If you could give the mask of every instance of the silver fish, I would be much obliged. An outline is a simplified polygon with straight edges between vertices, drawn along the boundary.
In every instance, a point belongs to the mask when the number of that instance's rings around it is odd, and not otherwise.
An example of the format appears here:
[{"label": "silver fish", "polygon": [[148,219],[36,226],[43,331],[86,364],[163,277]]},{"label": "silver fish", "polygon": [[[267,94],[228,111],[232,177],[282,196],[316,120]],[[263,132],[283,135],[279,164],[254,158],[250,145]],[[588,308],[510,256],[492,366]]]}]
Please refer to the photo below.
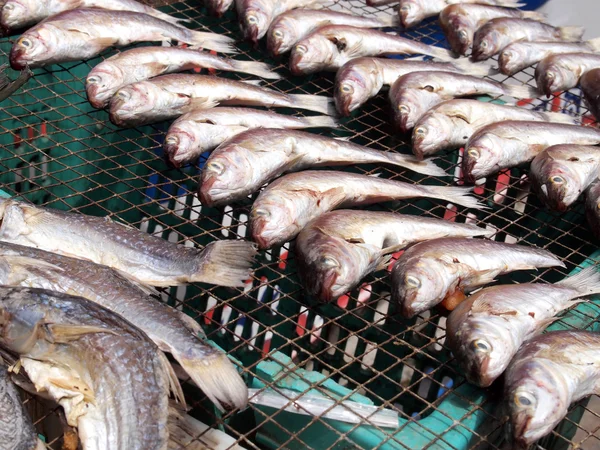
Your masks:
[{"label": "silver fish", "polygon": [[515,121],[509,120],[488,125],[478,130],[469,140],[465,148],[462,163],[463,174],[466,181],[473,182],[478,179],[486,177],[503,169],[511,168],[530,161],[543,150],[553,145],[564,144],[595,145],[600,144],[600,130],[595,128],[576,125],[526,121]]},{"label": "silver fish", "polygon": [[170,352],[191,378],[222,411],[222,403],[241,408],[247,404],[247,388],[237,371],[224,353],[199,339],[204,333],[199,325],[187,315],[151,297],[153,291],[107,267],[88,261],[64,256],[25,246],[0,242],[0,284],[7,285],[41,288],[86,298],[118,314],[146,333],[162,351]]},{"label": "silver fish", "polygon": [[528,19],[506,18],[498,18],[489,21],[476,31],[473,44],[472,59],[476,61],[485,60],[500,52],[509,45],[514,42],[521,41],[555,41],[576,42],[580,41],[584,33],[584,29],[580,27],[556,27],[534,20]]},{"label": "silver fish", "polygon": [[596,180],[590,186],[587,190],[585,196],[585,208],[587,221],[592,232],[596,238],[600,240],[600,181]]},{"label": "silver fish", "polygon": [[252,206],[250,217],[250,224],[252,236],[262,249],[285,243],[296,236],[310,221],[334,209],[411,198],[434,198],[471,208],[482,208],[475,198],[468,195],[469,189],[447,186],[433,186],[417,185],[347,172],[331,171],[309,171],[287,174],[273,182],[262,191]]},{"label": "silver fish", "polygon": [[0,199],[0,241],[33,247],[56,253],[88,260],[114,268],[143,283],[155,286],[168,286],[191,282],[203,282],[228,286],[243,286],[250,275],[250,269],[255,250],[251,242],[228,240],[212,242],[202,249],[181,246],[105,218],[72,213],[33,205],[8,199]]},{"label": "silver fish", "polygon": [[489,20],[503,17],[514,18],[526,18],[541,21],[545,19],[544,15],[534,11],[522,11],[518,9],[512,9],[503,7],[471,3],[456,3],[448,6],[442,10],[439,16],[439,22],[453,51],[461,55],[466,55],[470,49],[473,42],[475,32]]},{"label": "silver fish", "polygon": [[412,145],[413,153],[420,159],[433,155],[443,150],[460,148],[467,144],[468,139],[479,129],[492,123],[509,120],[522,120],[552,122],[574,124],[578,121],[568,114],[536,111],[518,107],[466,99],[457,99],[444,102],[434,107],[423,116],[415,125],[412,136]]},{"label": "silver fish", "polygon": [[308,224],[298,235],[295,247],[297,255],[298,273],[308,293],[325,302],[334,300],[356,287],[362,279],[372,272],[384,269],[390,264],[392,254],[417,242],[430,239],[452,236],[461,236],[466,237],[488,235],[494,232],[472,225],[455,223],[443,220],[384,212],[353,210],[339,210],[325,214]]},{"label": "silver fish", "polygon": [[399,305],[402,313],[406,317],[412,317],[433,307],[455,293],[469,291],[477,287],[493,282],[496,276],[514,271],[557,266],[564,267],[563,263],[553,254],[545,250],[525,246],[478,239],[450,238],[442,238],[419,243],[408,249],[398,260],[393,267],[391,276],[392,292],[392,300]]},{"label": "silver fish", "polygon": [[167,132],[164,142],[164,150],[170,164],[176,167],[195,162],[203,152],[213,150],[227,140],[249,129],[266,127],[283,129],[330,128],[335,128],[339,126],[338,122],[330,116],[315,116],[305,117],[282,115],[267,111],[245,108],[217,107],[208,109],[194,110],[176,119]]},{"label": "silver fish", "polygon": [[566,90],[577,86],[582,75],[591,70],[596,68],[600,68],[600,54],[582,53],[567,53],[561,54],[551,55],[540,61],[535,70],[535,77],[538,89],[544,93],[549,97],[555,92]]},{"label": "silver fish", "polygon": [[142,13],[127,11],[114,11],[97,8],[82,8],[64,12],[49,18],[25,32],[12,47],[10,54],[10,64],[15,69],[22,69],[27,65],[37,67],[49,64],[80,60],[92,58],[111,46],[124,46],[139,42],[151,42],[173,40],[222,52],[229,53],[233,52],[232,39],[226,36],[207,32],[194,31]]},{"label": "silver fish", "polygon": [[392,123],[399,131],[406,132],[413,128],[417,121],[429,110],[443,101],[458,97],[485,95],[496,97],[507,95],[517,98],[535,98],[539,95],[536,90],[528,86],[506,84],[469,75],[440,71],[427,71],[407,74],[396,80],[389,91],[389,98],[392,108]]},{"label": "silver fish", "polygon": [[481,387],[488,387],[503,373],[522,344],[541,332],[547,326],[556,319],[558,314],[582,301],[581,297],[600,293],[600,274],[595,267],[589,267],[577,274],[566,278],[554,284],[528,283],[488,287],[476,293],[460,304],[449,316],[446,325],[446,342],[456,359],[462,373],[466,375],[468,381]]},{"label": "silver fish", "polygon": [[498,59],[500,71],[507,75],[513,75],[518,72],[539,62],[549,56],[557,54],[572,53],[595,53],[600,52],[600,38],[596,38],[585,42],[531,42],[521,41],[513,43],[504,48],[501,52]]},{"label": "silver fish", "polygon": [[246,73],[268,79],[280,79],[280,75],[272,71],[273,67],[265,63],[250,61],[240,61],[232,59],[226,59],[200,50],[178,47],[140,47],[121,52],[103,61],[92,69],[86,79],[86,91],[88,99],[95,108],[103,108],[108,104],[112,96],[121,88],[127,85],[169,73],[200,68],[215,69],[224,71]]},{"label": "silver fish", "polygon": [[171,74],[128,85],[118,90],[110,101],[109,118],[117,126],[134,126],[173,118],[196,109],[211,108],[218,105],[237,105],[279,107],[284,107],[309,110],[329,114],[334,114],[333,99],[328,97],[314,95],[288,94],[242,82],[213,76],[186,74]]},{"label": "silver fish", "polygon": [[409,73],[427,71],[440,71],[462,73],[484,76],[490,74],[492,70],[490,66],[473,64],[466,60],[457,60],[453,62],[442,62],[407,59],[402,60],[390,58],[362,57],[350,60],[337,71],[334,90],[334,98],[337,110],[342,116],[347,116],[381,91],[384,86],[391,86],[398,78]]},{"label": "silver fish", "polygon": [[566,211],[580,196],[600,175],[600,147],[577,145],[557,145],[548,148],[537,155],[532,161],[529,178],[543,203],[556,211]]},{"label": "silver fish", "polygon": [[279,56],[290,50],[298,42],[320,27],[327,25],[344,25],[362,28],[371,28],[390,27],[400,25],[397,15],[367,16],[359,16],[330,10],[296,9],[281,14],[272,23],[267,34],[267,49],[274,56]]},{"label": "silver fish", "polygon": [[444,60],[454,59],[451,53],[447,50],[395,35],[376,30],[340,25],[330,25],[319,28],[294,46],[291,53],[289,65],[291,72],[295,75],[303,75],[321,71],[336,71],[351,59],[363,56],[378,56],[398,54],[422,54],[437,57]]},{"label": "silver fish", "polygon": [[505,375],[504,394],[505,409],[509,416],[509,434],[517,445],[525,448],[550,432],[566,415],[570,404],[592,394],[600,395],[600,387],[598,381],[600,374],[600,334],[579,330],[577,331],[556,331],[536,336],[522,346],[514,358]]},{"label": "silver fish", "polygon": [[213,206],[226,204],[243,199],[260,189],[260,187],[286,172],[294,172],[313,167],[358,164],[386,164],[405,168],[428,175],[445,176],[444,170],[429,161],[422,162],[413,157],[397,153],[377,150],[345,141],[300,131],[260,128],[241,133],[218,147],[209,157],[204,167],[199,185],[199,196],[202,203]]},{"label": "silver fish", "polygon": [[598,119],[600,118],[600,68],[590,70],[584,74],[580,79],[580,86],[583,93],[585,101],[591,113]]}]

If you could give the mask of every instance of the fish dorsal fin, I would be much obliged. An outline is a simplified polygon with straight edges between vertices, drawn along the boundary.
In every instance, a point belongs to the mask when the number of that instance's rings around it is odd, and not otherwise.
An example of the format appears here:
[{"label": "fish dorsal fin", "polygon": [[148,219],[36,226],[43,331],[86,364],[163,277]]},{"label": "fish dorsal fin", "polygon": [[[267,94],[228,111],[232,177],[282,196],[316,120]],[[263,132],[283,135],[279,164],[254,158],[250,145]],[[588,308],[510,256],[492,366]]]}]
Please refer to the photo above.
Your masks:
[{"label": "fish dorsal fin", "polygon": [[125,278],[128,282],[134,286],[146,295],[157,295],[158,291],[153,287],[144,283],[126,272],[115,268],[111,268],[116,272],[123,278]]},{"label": "fish dorsal fin", "polygon": [[182,388],[176,375],[173,368],[163,352],[157,349],[161,365],[165,371],[169,381],[170,390],[172,391],[174,395],[176,400],[182,405],[182,408],[187,409],[185,398],[183,393]]},{"label": "fish dorsal fin", "polygon": [[470,118],[465,115],[462,111],[456,110],[452,110],[447,112],[447,115],[450,117],[459,119],[469,124],[471,124]]}]

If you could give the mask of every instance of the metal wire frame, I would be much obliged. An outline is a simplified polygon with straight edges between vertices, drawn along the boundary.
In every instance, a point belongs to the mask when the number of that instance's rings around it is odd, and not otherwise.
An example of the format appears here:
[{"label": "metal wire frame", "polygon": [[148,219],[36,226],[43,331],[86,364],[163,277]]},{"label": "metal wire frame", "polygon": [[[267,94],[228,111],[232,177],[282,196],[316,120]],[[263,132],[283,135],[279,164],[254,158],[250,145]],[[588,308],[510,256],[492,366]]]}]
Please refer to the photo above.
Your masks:
[{"label": "metal wire frame", "polygon": [[[243,291],[198,285],[163,291],[163,300],[185,311],[205,326],[208,336],[244,362],[244,372],[276,390],[278,386],[256,373],[258,364],[279,351],[291,356],[298,367],[320,371],[351,388],[351,393],[362,393],[382,407],[397,409],[405,420],[429,415],[451,392],[466,401],[473,400],[456,392],[465,382],[455,370],[448,350],[444,346],[444,315],[436,310],[410,321],[380,311],[389,290],[385,272],[369,275],[364,286],[336,305],[308,304],[296,275],[293,249],[286,246],[261,254],[255,277]],[[84,79],[79,73],[103,59],[59,65],[36,71],[38,78],[30,81],[18,103],[9,99],[0,118],[0,133],[19,134],[13,122],[20,122],[28,136],[16,136],[15,145],[4,146],[0,158],[0,176],[15,180],[4,187],[10,194],[21,195],[52,207],[68,208],[79,212],[108,215],[177,242],[203,244],[214,239],[244,237],[251,199],[226,208],[208,209],[193,196],[198,168],[167,169],[159,154],[166,126],[161,124],[123,131],[108,123],[106,112],[91,109],[83,93]],[[587,258],[598,246],[591,240],[579,202],[568,214],[547,213],[534,194],[528,195],[525,170],[515,169],[507,176],[487,180],[476,192],[493,207],[488,213],[452,210],[433,201],[397,202],[371,208],[435,217],[452,217],[459,222],[469,221],[496,228],[495,240],[512,239],[546,248],[564,258],[568,270],[550,269],[502,277],[498,282],[556,281]],[[200,392],[187,382],[185,388],[193,415],[221,427],[246,448],[259,448],[255,435],[269,423],[289,438],[281,445],[312,447],[303,440],[302,432],[317,424],[337,434],[336,446],[355,448],[350,434],[358,425],[341,432],[320,417],[310,418],[301,430],[293,432],[278,424],[283,411],[266,412],[251,405],[243,414],[234,411],[219,417],[206,405]],[[394,135],[387,121],[386,96],[381,93],[330,135],[349,136],[355,142],[377,148],[408,152],[408,137]],[[502,420],[493,408],[497,399],[492,391],[474,408],[485,413],[486,425],[476,430],[461,424],[462,418],[453,417],[456,425],[472,435],[468,448],[499,448]],[[329,74],[293,78],[282,63],[277,70],[286,76],[285,80],[267,82],[263,85],[287,92],[326,95],[332,94],[333,76]],[[206,18],[198,5],[191,1],[173,3],[167,11],[192,20],[191,26],[239,36],[233,12],[218,20]],[[383,167],[363,166],[344,169],[410,182],[452,184],[460,179],[425,177]],[[393,13],[393,7],[367,8],[362,0],[332,1],[332,7],[357,14]],[[549,109],[554,105],[582,116],[588,113],[575,96],[534,102],[533,106]],[[409,33],[415,39],[441,45],[438,28],[430,22]],[[571,444],[584,448],[599,437],[598,425],[586,430],[570,420],[580,431],[580,440]],[[263,52],[241,43],[239,59],[268,60]],[[453,174],[459,164],[455,152],[439,156],[436,162]],[[386,437],[376,448],[390,442],[398,448],[410,448],[410,443],[398,441],[389,430],[379,429]],[[504,80],[533,85],[531,69]],[[427,448],[463,448],[438,436]],[[55,410],[33,414],[41,430]],[[586,326],[597,324],[597,318],[576,313]],[[583,403],[573,406],[598,419],[598,414]],[[328,395],[321,383],[304,379],[307,385]],[[59,448],[61,440],[57,435],[48,442],[49,448]],[[377,350],[376,362],[366,364],[366,356]],[[448,375],[456,382],[451,389],[443,381]],[[30,132],[43,124],[42,137]],[[1,163],[9,159],[17,160],[14,168]],[[379,385],[395,388],[393,395],[386,395],[390,389],[379,389]],[[555,440],[570,440],[555,430]],[[85,191],[78,188],[80,180],[86,184]],[[402,379],[407,367],[413,374]],[[40,74],[48,75],[41,87]],[[62,149],[61,153],[52,152],[53,146]],[[389,363],[384,366],[376,363],[382,359]],[[434,391],[446,391],[439,398]],[[302,377],[294,367],[290,371]],[[5,57],[7,46],[1,48]]]}]

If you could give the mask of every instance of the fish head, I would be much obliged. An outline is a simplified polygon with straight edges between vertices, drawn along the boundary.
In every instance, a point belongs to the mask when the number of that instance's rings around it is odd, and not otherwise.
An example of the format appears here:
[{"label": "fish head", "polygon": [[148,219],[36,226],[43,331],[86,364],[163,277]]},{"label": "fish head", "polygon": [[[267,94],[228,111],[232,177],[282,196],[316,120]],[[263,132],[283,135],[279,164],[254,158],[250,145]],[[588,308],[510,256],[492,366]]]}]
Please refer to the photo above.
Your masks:
[{"label": "fish head", "polygon": [[474,32],[473,27],[469,19],[469,17],[462,14],[454,15],[449,19],[449,29],[452,31],[446,35],[453,51],[461,55],[466,55],[473,43]]},{"label": "fish head", "polygon": [[0,24],[4,29],[9,30],[19,28],[26,24],[31,23],[32,20],[36,20],[42,18],[44,15],[42,11],[43,3],[36,0],[8,0],[3,4],[0,15]]},{"label": "fish head", "polygon": [[91,71],[86,79],[86,93],[89,101],[94,107],[99,109],[107,106],[111,98],[115,93],[124,83],[125,75],[120,67],[116,64],[114,64],[109,61],[105,61]]},{"label": "fish head", "polygon": [[262,38],[266,32],[270,24],[271,18],[270,14],[267,13],[265,9],[258,6],[256,7],[248,7],[240,20],[240,26],[244,33],[245,38],[256,44],[260,38]]},{"label": "fish head", "polygon": [[412,134],[412,142],[413,152],[419,159],[423,159],[436,153],[450,143],[451,138],[455,127],[453,121],[447,116],[443,114],[439,114],[432,111],[420,119],[416,124]]},{"label": "fish head", "polygon": [[[202,147],[204,142],[199,135],[199,128],[203,125],[190,120],[179,120],[169,128],[164,140],[163,148],[168,163],[177,168],[182,166],[199,156],[203,151]],[[208,135],[213,125],[208,125]]]},{"label": "fish head", "polygon": [[503,146],[502,139],[492,133],[483,133],[468,142],[463,155],[462,164],[463,176],[467,182],[472,183],[491,174],[496,172],[501,168],[500,165]]},{"label": "fish head", "polygon": [[11,67],[16,70],[22,70],[27,66],[34,67],[38,66],[56,56],[61,48],[66,48],[58,44],[62,33],[53,26],[38,26],[26,32],[16,41],[11,50],[9,56]]},{"label": "fish head", "polygon": [[536,70],[536,80],[538,88],[548,97],[552,96],[553,93],[569,89],[577,85],[580,77],[579,71],[569,69],[560,64],[553,63],[545,65],[545,70]]},{"label": "fish head", "polygon": [[356,70],[352,67],[346,69],[346,65],[337,72],[334,92],[334,99],[337,110],[344,116],[349,116],[351,112],[355,110],[368,101],[370,97],[380,90],[375,87],[376,83],[374,79],[360,70]]},{"label": "fish head", "polygon": [[394,100],[391,102],[393,115],[392,118],[392,125],[399,131],[405,133],[411,130],[423,115],[436,104],[441,101],[439,95],[426,89],[420,89],[410,88],[408,89],[402,89],[394,96]]},{"label": "fish head", "polygon": [[520,66],[527,56],[525,50],[523,46],[517,45],[511,45],[502,50],[499,56],[499,66],[502,72],[507,74],[511,74],[517,71]]},{"label": "fish head", "polygon": [[44,315],[41,311],[36,309],[33,304],[24,308],[23,306],[15,308],[13,305],[0,303],[0,344],[9,350],[19,354],[27,353],[35,346],[42,330]]},{"label": "fish head", "polygon": [[475,33],[474,42],[473,41],[472,59],[475,61],[482,61],[488,59],[500,51],[502,46],[501,44],[502,34],[497,30],[493,29],[485,30],[488,32],[481,32],[485,27]]},{"label": "fish head", "polygon": [[427,17],[426,16],[425,12],[419,0],[402,0],[400,3],[399,14],[400,20],[404,28],[409,28],[418,24]]},{"label": "fish head", "polygon": [[295,21],[287,19],[286,17],[282,17],[269,28],[267,35],[267,50],[274,56],[279,56],[289,51],[298,40],[299,38],[298,32],[294,25],[295,25]]},{"label": "fish head", "polygon": [[[555,210],[563,212],[579,198],[587,184],[585,179],[576,170],[572,170],[569,165],[555,160],[549,160],[535,171],[535,176],[530,175],[539,188],[539,195],[548,206]],[[532,168],[531,175],[534,172],[532,163]]]},{"label": "fish head", "polygon": [[314,34],[302,40],[293,47],[291,52],[289,66],[292,73],[297,76],[317,72],[325,69],[337,58],[339,51],[336,45],[325,36],[318,34]]},{"label": "fish head", "polygon": [[220,17],[232,6],[233,0],[212,0],[205,2],[205,4],[210,14]]}]

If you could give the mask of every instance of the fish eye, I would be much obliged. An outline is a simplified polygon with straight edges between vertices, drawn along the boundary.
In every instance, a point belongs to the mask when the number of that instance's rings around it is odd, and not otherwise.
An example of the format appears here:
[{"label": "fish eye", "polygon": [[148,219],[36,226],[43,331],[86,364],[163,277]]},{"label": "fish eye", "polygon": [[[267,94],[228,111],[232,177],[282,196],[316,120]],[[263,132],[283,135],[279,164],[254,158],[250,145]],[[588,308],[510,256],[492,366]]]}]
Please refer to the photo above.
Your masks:
[{"label": "fish eye", "polygon": [[296,49],[297,52],[302,53],[307,53],[308,50],[306,46],[304,45],[297,45],[295,49]]},{"label": "fish eye", "polygon": [[19,44],[27,48],[31,47],[32,45],[32,44],[31,40],[27,38],[24,38],[19,41]]},{"label": "fish eye", "polygon": [[252,211],[252,215],[255,217],[263,217],[268,218],[270,215],[269,211],[262,209],[256,209]]},{"label": "fish eye", "polygon": [[273,36],[280,39],[284,36],[282,31],[278,30],[276,30],[273,32]]},{"label": "fish eye", "polygon": [[130,93],[126,91],[122,90],[121,90],[117,92],[116,96],[124,100],[129,100],[131,97]]},{"label": "fish eye", "polygon": [[407,106],[402,104],[398,106],[401,113],[405,114],[409,114],[410,112],[410,108]]},{"label": "fish eye", "polygon": [[459,38],[464,39],[468,38],[466,30],[460,30],[458,33]]},{"label": "fish eye", "polygon": [[487,45],[488,47],[487,40],[486,42],[485,40],[481,42],[481,47],[483,48],[487,48]]},{"label": "fish eye", "polygon": [[101,80],[101,78],[97,76],[91,76],[87,78],[86,82],[89,84],[98,84]]},{"label": "fish eye", "polygon": [[403,11],[409,11],[411,8],[410,4],[405,4],[401,6],[400,10]]},{"label": "fish eye", "polygon": [[482,339],[475,339],[471,344],[473,350],[485,353],[489,353],[490,352],[492,348],[490,344],[486,341]]},{"label": "fish eye", "polygon": [[170,136],[165,139],[166,144],[173,145],[173,144],[177,144],[179,141],[178,137],[174,136]]},{"label": "fish eye", "polygon": [[418,278],[408,275],[405,280],[406,284],[412,287],[417,288],[421,287],[421,282]]},{"label": "fish eye", "polygon": [[546,71],[546,77],[551,80],[552,80],[556,77],[555,76],[554,72],[552,72],[548,71],[547,73]]},{"label": "fish eye", "polygon": [[472,148],[467,151],[467,152],[469,156],[475,159],[477,159],[480,157],[480,153],[477,149],[473,148]]},{"label": "fish eye", "polygon": [[421,136],[426,134],[426,129],[423,127],[419,127],[415,129],[415,134],[420,135],[422,135]]},{"label": "fish eye", "polygon": [[6,3],[3,7],[2,9],[9,11],[14,9],[14,4],[10,3]]},{"label": "fish eye", "polygon": [[321,263],[325,266],[329,268],[339,267],[339,264],[337,260],[333,258],[328,256],[325,256],[321,258]]},{"label": "fish eye", "polygon": [[560,176],[553,176],[551,177],[550,178],[550,182],[554,184],[564,184],[565,182],[564,178],[563,178]]},{"label": "fish eye", "polygon": [[600,211],[600,201],[597,205],[597,209],[599,209]]},{"label": "fish eye", "polygon": [[351,86],[347,84],[343,84],[341,87],[342,92],[347,93],[351,93],[353,90],[352,86]]},{"label": "fish eye", "polygon": [[525,391],[517,391],[514,397],[514,401],[517,406],[524,407],[528,407],[532,406],[536,403],[536,399],[534,395],[529,392]]},{"label": "fish eye", "polygon": [[254,16],[253,17],[252,15],[247,17],[247,22],[250,24],[256,24],[258,23],[258,19]]},{"label": "fish eye", "polygon": [[220,175],[225,171],[225,167],[222,163],[218,162],[208,162],[206,166],[209,171],[214,172]]}]

